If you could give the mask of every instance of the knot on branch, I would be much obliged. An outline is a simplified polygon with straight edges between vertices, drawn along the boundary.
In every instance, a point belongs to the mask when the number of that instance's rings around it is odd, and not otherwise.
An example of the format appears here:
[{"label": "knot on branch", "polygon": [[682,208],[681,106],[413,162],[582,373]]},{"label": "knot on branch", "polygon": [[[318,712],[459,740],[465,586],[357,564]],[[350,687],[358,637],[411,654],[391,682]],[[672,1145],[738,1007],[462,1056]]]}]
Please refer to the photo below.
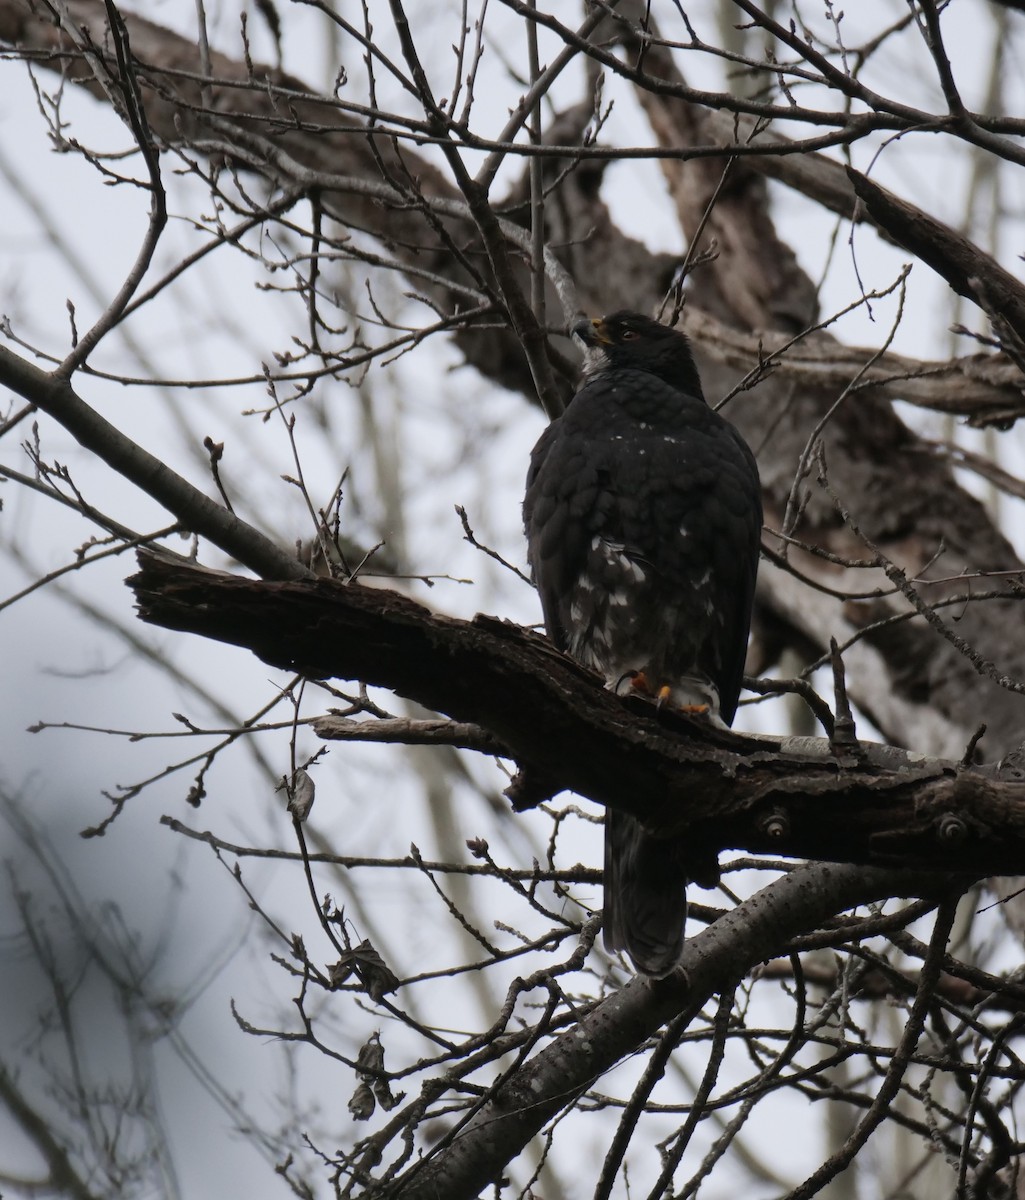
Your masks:
[{"label": "knot on branch", "polygon": [[788,813],[780,808],[775,808],[760,817],[757,824],[759,829],[770,841],[779,842],[786,838],[790,832],[791,823]]},{"label": "knot on branch", "polygon": [[952,813],[945,813],[937,821],[937,836],[939,841],[949,844],[958,844],[968,836],[968,827],[963,819]]}]

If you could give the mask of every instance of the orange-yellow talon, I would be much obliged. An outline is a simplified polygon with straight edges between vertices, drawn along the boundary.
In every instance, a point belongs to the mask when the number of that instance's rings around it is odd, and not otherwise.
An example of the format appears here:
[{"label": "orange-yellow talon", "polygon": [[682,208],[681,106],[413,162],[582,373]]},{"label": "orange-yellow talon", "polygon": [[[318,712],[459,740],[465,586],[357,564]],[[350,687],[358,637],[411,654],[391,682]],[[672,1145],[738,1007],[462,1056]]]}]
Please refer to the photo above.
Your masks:
[{"label": "orange-yellow talon", "polygon": [[617,693],[625,680],[628,684],[629,692],[650,696],[652,692],[643,671],[629,671],[622,676],[617,687]]},{"label": "orange-yellow talon", "polygon": [[[549,426],[533,450],[523,510],[530,559],[551,641],[603,677],[610,692],[671,728],[676,711],[723,729],[731,724],[738,700],[761,540],[761,491],[754,457],[736,430],[703,401],[697,370],[686,337],[638,313],[619,311],[597,320],[577,319],[571,332],[588,348],[589,370],[563,418]],[[606,825],[604,943],[609,952],[625,949],[639,972],[654,979],[667,976],[681,959],[686,913],[684,874],[711,880],[715,854],[679,849],[674,839],[659,838],[636,818],[610,809]],[[695,867],[695,855],[709,864]]]}]

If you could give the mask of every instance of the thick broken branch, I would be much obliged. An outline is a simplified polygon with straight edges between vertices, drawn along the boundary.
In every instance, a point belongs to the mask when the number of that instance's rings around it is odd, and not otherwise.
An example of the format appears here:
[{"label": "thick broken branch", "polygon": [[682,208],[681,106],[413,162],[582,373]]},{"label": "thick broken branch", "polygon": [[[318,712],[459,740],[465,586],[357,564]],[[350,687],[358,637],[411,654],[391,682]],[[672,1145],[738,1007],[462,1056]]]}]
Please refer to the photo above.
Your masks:
[{"label": "thick broken branch", "polygon": [[711,849],[740,848],[758,853],[984,874],[1016,873],[1025,859],[1025,786],[1016,770],[982,769],[877,746],[862,759],[836,758],[823,739],[772,739],[719,731],[676,713],[660,712],[643,699],[616,697],[538,634],[480,615],[472,623],[438,615],[396,592],[324,579],[307,582],[261,582],[210,571],[162,552],[141,550],[140,573],[131,579],[143,620],[249,648],[267,663],[318,678],[356,679],[395,691],[441,713],[483,727],[530,778],[534,801],[565,788],[638,817],[653,830]]}]

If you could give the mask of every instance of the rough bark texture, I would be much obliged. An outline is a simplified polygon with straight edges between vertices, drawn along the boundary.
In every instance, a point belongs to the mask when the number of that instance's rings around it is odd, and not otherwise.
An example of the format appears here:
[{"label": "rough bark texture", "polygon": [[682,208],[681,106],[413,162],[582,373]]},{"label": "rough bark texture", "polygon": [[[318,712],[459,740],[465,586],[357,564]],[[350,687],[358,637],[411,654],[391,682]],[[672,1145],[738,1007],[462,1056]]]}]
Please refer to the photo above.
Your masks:
[{"label": "rough bark texture", "polygon": [[[671,1016],[693,1012],[800,932],[857,903],[942,886],[944,869],[988,874],[1019,869],[1025,847],[1025,773],[1013,755],[989,772],[956,763],[981,719],[990,727],[983,748],[995,759],[1022,741],[1025,701],[922,622],[872,630],[845,654],[850,691],[887,737],[930,758],[754,739],[714,731],[612,696],[540,638],[487,618],[469,623],[442,618],[394,593],[327,581],[257,583],[146,554],[135,583],[145,619],[247,646],[269,662],[310,673],[378,683],[488,732],[522,766],[518,800],[535,802],[562,785],[644,818],[655,829],[727,846],[859,863],[923,864],[933,868],[927,880],[863,865],[801,867],[687,943],[682,972],[655,987],[636,981],[595,1006],[573,1028],[525,1061],[454,1142],[403,1179],[402,1196],[472,1196],[497,1177],[543,1123]],[[494,324],[458,331],[459,347],[485,378],[537,397],[521,347],[507,330],[509,309],[495,262],[480,253],[481,233],[461,192],[406,144],[402,150],[292,77],[213,55],[214,81],[203,92],[198,47],[142,18],[125,15],[152,130],[168,146],[184,141],[284,188],[315,190],[330,219],[382,241],[401,262],[435,273],[416,282],[446,313],[457,310],[463,283],[482,288],[493,302]],[[819,336],[815,371],[797,354],[733,401],[729,410],[758,454],[769,526],[785,525],[796,474],[819,424],[828,488],[818,485],[815,464],[796,489],[801,515],[791,533],[842,558],[873,558],[854,526],[909,578],[1020,568],[1006,540],[931,448],[897,419],[890,404],[902,387],[878,376],[837,404],[852,355]],[[764,177],[770,175],[842,212],[857,183],[817,158],[738,157],[722,182],[729,145],[749,128],[639,80],[637,92],[657,141],[675,153],[663,166],[683,229],[701,250],[714,236],[719,255],[694,275],[685,323],[694,334],[709,397],[724,396],[748,370],[735,338],[774,345],[818,320],[815,290],[773,228]],[[583,309],[652,308],[672,281],[676,260],[649,251],[614,227],[599,191],[605,163],[584,161],[566,173],[546,211],[546,234],[575,280]],[[909,605],[899,594],[846,603],[767,563],[759,581],[762,613],[779,638],[819,649]],[[107,99],[62,31],[28,0],[0,0],[0,40]],[[1016,598],[963,605],[956,632],[1012,679],[1025,680],[1025,636]],[[968,374],[979,390],[963,410],[1002,420],[1021,411],[1021,387],[1003,359],[995,383],[990,360]],[[791,549],[790,564],[835,593],[892,590],[883,568],[853,569]],[[105,45],[104,5],[93,0],[69,0],[65,8],[96,48]],[[900,238],[887,198],[874,197],[860,216]],[[666,54],[648,47],[643,70],[666,80],[681,80]],[[552,136],[572,143],[586,118],[584,111],[568,113]],[[550,355],[563,390],[571,388],[572,365]],[[511,220],[522,220],[523,187],[512,190]],[[550,159],[544,177],[555,182],[569,160]],[[961,584],[929,586],[925,599],[935,601]],[[513,281],[527,279],[521,260],[509,254]],[[972,295],[989,304],[993,296],[970,280]]]},{"label": "rough bark texture", "polygon": [[688,844],[713,851],[729,848],[807,858],[994,874],[1017,872],[1025,858],[1025,784],[1014,760],[1003,771],[974,768],[876,746],[831,747],[824,738],[760,739],[715,729],[637,698],[626,702],[605,690],[598,680],[530,631],[485,616],[466,622],[438,615],[396,592],[330,580],[268,583],[217,573],[161,553],[139,552],[141,572],[130,580],[145,621],[246,647],[269,663],[317,678],[353,679],[388,688],[459,721],[472,721],[489,733],[526,775],[512,795],[537,803],[564,788],[638,817],[655,832],[686,836]]},{"label": "rough bark texture", "polygon": [[[235,144],[239,163],[287,186],[309,176],[335,220],[386,238],[396,254],[463,280],[462,272],[410,196],[456,200],[455,188],[407,146],[399,157],[390,140],[368,137],[364,126],[274,69],[257,66],[255,76],[294,93],[290,97],[244,86],[251,78],[245,64],[214,54],[211,96],[216,122],[201,113],[200,83],[179,73],[201,71],[196,45],[140,17],[125,15],[146,91],[147,115],[156,135],[170,143],[201,135],[228,153]],[[931,579],[1021,566],[981,505],[957,484],[948,465],[897,418],[888,402],[899,386],[849,395],[835,411],[822,437],[830,485],[865,534],[913,578],[927,567]],[[803,170],[770,155],[735,160],[697,248],[716,238],[719,256],[694,274],[689,300],[707,394],[722,396],[746,373],[722,348],[724,327],[750,335],[793,334],[817,318],[814,289],[772,227],[763,170],[811,194],[825,186],[837,205],[854,189],[823,161]],[[1018,743],[1025,720],[1025,699],[980,674],[942,636],[916,624],[867,634],[846,656],[851,694],[890,740],[928,753],[955,755],[982,719],[989,727],[982,751],[992,758]],[[593,161],[568,172],[547,211],[548,235],[575,279],[583,309],[647,308],[664,293],[677,263],[668,255],[653,255],[614,226],[599,194],[604,163]],[[782,368],[734,401],[728,410],[759,454],[768,526],[781,528],[797,469],[812,433],[839,396],[835,371],[827,381]],[[681,155],[662,162],[684,229],[693,235],[721,178],[725,157],[684,158],[689,148],[727,145],[729,120],[702,107],[640,87],[637,92],[658,141]],[[908,608],[902,600],[878,600],[870,610],[813,594],[782,571],[767,566],[760,575],[760,605],[789,636],[825,649],[831,635],[843,640],[880,615]],[[974,602],[959,613],[957,632],[1014,680],[1025,680],[1025,646],[1018,600]],[[101,93],[80,62],[59,57],[68,40],[26,0],[0,0],[0,37]],[[456,335],[468,361],[487,377],[533,396],[533,382],[515,338],[501,330],[479,327]],[[795,535],[840,555],[866,558],[865,546],[838,515],[833,500],[810,477],[801,484],[805,507]],[[864,592],[888,584],[881,572],[848,570],[793,552],[801,571],[832,589]],[[69,12],[98,46],[104,42],[104,6],[94,0],[70,0]],[[479,239],[469,215],[443,219],[453,242],[471,248]],[[650,75],[683,83],[666,53],[648,49],[643,66]],[[410,188],[400,203],[382,203],[380,189],[400,181]],[[1014,411],[1020,392],[1008,377],[1003,390],[1005,411]],[[568,114],[559,135],[569,139],[583,118]],[[934,602],[960,585],[929,586],[926,598]],[[438,303],[451,308],[455,298],[435,284]],[[566,165],[555,158],[544,167],[550,179]],[[562,371],[562,385],[569,390],[572,371]]]},{"label": "rough bark texture", "polygon": [[[940,579],[967,571],[1009,570],[1020,566],[1008,542],[993,525],[981,504],[958,486],[949,467],[897,417],[887,398],[859,391],[839,404],[821,435],[830,486],[864,534],[912,577]],[[846,658],[851,693],[892,741],[930,753],[957,753],[951,737],[967,737],[982,718],[988,725],[987,752],[998,755],[1018,743],[1025,720],[1025,698],[980,675],[948,641],[915,623],[895,637],[888,629],[869,635]],[[690,296],[696,305],[736,329],[796,332],[819,318],[813,286],[772,226],[761,160],[735,159],[699,239],[698,250],[715,238],[719,256],[695,274]],[[804,386],[796,379],[776,376],[734,401],[728,411],[757,452],[763,482],[767,528],[782,529],[796,474],[811,436],[841,394],[837,387]],[[799,600],[781,571],[766,569],[760,576],[760,598],[768,608],[820,646],[854,632],[867,615],[857,607],[821,602],[803,589]],[[1019,601],[1011,599],[969,605],[959,614],[958,633],[1015,680],[1025,680],[1025,650]],[[802,519],[793,532],[803,540],[850,559],[867,558],[865,545],[839,516],[833,498],[815,484],[814,472],[799,487],[806,501]],[[663,169],[687,237],[694,237],[723,175],[723,162],[704,158],[690,161],[663,160]],[[660,145],[687,148],[712,141],[707,110],[639,90],[639,97]],[[864,592],[889,585],[881,571],[850,571],[799,553],[792,558],[804,573],[838,591]],[[702,364],[708,395],[728,393],[737,376],[706,355]],[[648,53],[645,69],[667,79],[681,79],[668,54]],[[869,620],[905,607],[901,599],[877,601]],[[933,603],[960,586],[930,586],[926,598]]]}]

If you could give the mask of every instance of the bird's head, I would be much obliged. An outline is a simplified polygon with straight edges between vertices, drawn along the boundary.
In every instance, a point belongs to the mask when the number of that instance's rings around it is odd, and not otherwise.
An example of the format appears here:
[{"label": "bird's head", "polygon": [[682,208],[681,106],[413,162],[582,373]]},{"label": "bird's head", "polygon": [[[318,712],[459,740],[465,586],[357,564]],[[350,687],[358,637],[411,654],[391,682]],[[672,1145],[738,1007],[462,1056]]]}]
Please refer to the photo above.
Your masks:
[{"label": "bird's head", "polygon": [[584,344],[586,350],[585,375],[606,369],[627,368],[647,370],[689,395],[703,398],[700,380],[688,339],[684,333],[666,326],[640,313],[622,310],[600,318],[583,318],[573,325],[571,333]]}]

